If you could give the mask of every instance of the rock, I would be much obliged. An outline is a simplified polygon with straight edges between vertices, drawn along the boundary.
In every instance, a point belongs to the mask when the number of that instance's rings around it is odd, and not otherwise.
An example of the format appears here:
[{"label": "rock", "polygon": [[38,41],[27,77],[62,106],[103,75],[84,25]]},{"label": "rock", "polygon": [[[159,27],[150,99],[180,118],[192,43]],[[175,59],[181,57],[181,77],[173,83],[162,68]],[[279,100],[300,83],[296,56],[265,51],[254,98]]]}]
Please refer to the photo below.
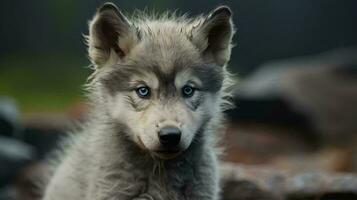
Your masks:
[{"label": "rock", "polygon": [[16,104],[13,99],[4,96],[0,96],[0,135],[9,137],[18,136],[20,135],[20,131],[21,129],[19,123],[19,113]]},{"label": "rock", "polygon": [[285,199],[305,199],[310,196],[313,199],[317,199],[326,195],[325,198],[332,196],[339,196],[342,200],[346,195],[349,197],[357,197],[357,175],[350,173],[337,173],[322,171],[296,172],[292,172],[284,170],[280,170],[262,166],[240,165],[229,163],[224,163],[222,166],[223,184],[224,184],[223,197],[224,200],[263,199],[272,199],[276,200]]},{"label": "rock", "polygon": [[290,125],[296,125],[299,127],[309,127],[318,132],[320,136],[327,138],[339,139],[348,138],[352,135],[357,132],[357,106],[355,106],[357,102],[357,49],[350,49],[348,50],[339,50],[315,56],[268,63],[259,69],[249,77],[242,81],[237,89],[235,94],[237,101],[237,108],[230,113],[234,120],[246,120],[261,121],[273,123],[282,123]]},{"label": "rock", "polygon": [[20,170],[24,168],[28,164],[36,158],[36,154],[33,148],[21,142],[16,140],[3,137],[0,137],[0,187],[1,187],[10,183]]},{"label": "rock", "polygon": [[228,125],[224,139],[225,153],[224,160],[234,162],[248,164],[271,164],[276,158],[294,157],[293,154],[301,154],[305,155],[311,152],[312,149],[310,144],[300,137],[301,133],[298,129],[295,129],[277,126],[270,126],[259,123],[232,123],[228,124]]},{"label": "rock", "polygon": [[352,171],[356,171],[356,169],[353,165],[353,155],[351,151],[346,147],[338,147],[340,148],[334,147],[325,147],[314,152],[306,153],[302,152],[288,155],[288,154],[278,156],[273,159],[269,164],[270,166],[291,171],[309,171],[313,170],[332,171],[341,172]]}]

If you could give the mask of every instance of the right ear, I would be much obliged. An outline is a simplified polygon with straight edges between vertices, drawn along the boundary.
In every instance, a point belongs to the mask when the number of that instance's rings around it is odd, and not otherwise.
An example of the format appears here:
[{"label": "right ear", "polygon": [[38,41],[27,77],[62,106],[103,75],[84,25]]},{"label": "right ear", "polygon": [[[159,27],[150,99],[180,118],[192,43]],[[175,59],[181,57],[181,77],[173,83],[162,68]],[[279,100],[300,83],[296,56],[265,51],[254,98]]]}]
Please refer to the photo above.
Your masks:
[{"label": "right ear", "polygon": [[89,36],[87,37],[88,49],[88,53],[90,58],[92,62],[99,67],[115,64],[128,54],[131,48],[136,44],[137,40],[137,36],[129,21],[113,3],[106,3],[98,9],[96,14],[93,19],[89,25]]}]

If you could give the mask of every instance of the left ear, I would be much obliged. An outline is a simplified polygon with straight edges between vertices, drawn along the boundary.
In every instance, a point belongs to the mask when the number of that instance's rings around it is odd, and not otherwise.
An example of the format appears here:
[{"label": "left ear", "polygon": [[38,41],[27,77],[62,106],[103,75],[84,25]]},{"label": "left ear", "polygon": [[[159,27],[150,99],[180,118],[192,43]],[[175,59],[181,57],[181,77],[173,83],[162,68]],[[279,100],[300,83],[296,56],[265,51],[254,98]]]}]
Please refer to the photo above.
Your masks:
[{"label": "left ear", "polygon": [[110,65],[114,64],[124,58],[136,44],[138,39],[137,34],[134,28],[126,17],[122,13],[116,5],[108,2],[99,8],[94,18],[89,25],[89,36],[87,37],[88,43],[88,50],[89,56],[91,60],[98,68],[102,67],[106,65]]},{"label": "left ear", "polygon": [[232,47],[231,42],[234,32],[234,27],[232,21],[232,13],[229,7],[225,6],[220,6],[212,11],[200,25],[196,27],[192,30],[192,36],[191,40],[197,47],[201,52],[204,59],[209,62],[214,62],[219,65],[223,66],[227,63],[230,58],[231,50]]}]

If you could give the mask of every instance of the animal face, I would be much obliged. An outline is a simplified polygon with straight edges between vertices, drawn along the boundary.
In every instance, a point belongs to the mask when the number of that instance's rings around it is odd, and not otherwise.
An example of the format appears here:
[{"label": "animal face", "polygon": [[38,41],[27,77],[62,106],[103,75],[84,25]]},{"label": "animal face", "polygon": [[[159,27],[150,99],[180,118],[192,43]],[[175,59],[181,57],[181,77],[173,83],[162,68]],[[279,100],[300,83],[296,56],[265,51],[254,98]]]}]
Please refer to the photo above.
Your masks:
[{"label": "animal face", "polygon": [[99,102],[113,121],[123,124],[127,127],[125,134],[141,148],[160,158],[168,159],[174,157],[187,149],[202,132],[203,127],[216,115],[221,112],[222,96],[225,79],[225,65],[229,58],[231,45],[230,44],[233,33],[230,10],[226,7],[217,8],[209,16],[193,19],[164,17],[156,19],[150,19],[140,18],[129,21],[114,4],[106,4],[98,10],[90,25],[90,34],[88,38],[89,50],[89,55],[96,68],[96,93],[103,99]]}]

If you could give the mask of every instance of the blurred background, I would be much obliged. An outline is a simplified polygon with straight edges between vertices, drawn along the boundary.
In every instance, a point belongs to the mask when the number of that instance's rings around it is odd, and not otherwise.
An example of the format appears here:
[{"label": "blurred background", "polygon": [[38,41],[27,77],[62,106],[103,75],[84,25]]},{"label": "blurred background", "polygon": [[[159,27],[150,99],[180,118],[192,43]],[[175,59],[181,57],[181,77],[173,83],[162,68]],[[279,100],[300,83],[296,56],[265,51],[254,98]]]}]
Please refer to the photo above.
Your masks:
[{"label": "blurred background", "polygon": [[[210,10],[219,5],[229,5],[234,13],[234,21],[237,31],[233,41],[236,45],[233,50],[229,67],[240,79],[234,90],[234,100],[237,108],[227,111],[228,123],[224,145],[227,149],[223,160],[248,169],[258,167],[258,171],[240,171],[244,181],[235,182],[237,186],[224,190],[224,199],[328,199],[357,199],[357,120],[357,0],[291,0],[287,1],[273,0],[260,1],[256,0],[190,0],[171,1],[159,0],[116,0],[115,2],[125,13],[130,13],[136,9],[154,9],[159,12],[167,10],[177,10],[181,13],[188,13],[193,16]],[[84,92],[82,86],[90,72],[83,35],[88,33],[87,26],[97,7],[105,1],[97,0],[76,0],[46,1],[42,0],[22,1],[3,0],[0,4],[0,91],[0,200],[9,199],[31,200],[39,198],[33,180],[46,172],[46,166],[43,161],[57,144],[58,140],[75,122],[83,119],[87,111]],[[285,185],[286,190],[274,191],[277,182],[272,182],[271,174],[277,173],[280,178],[280,170],[288,173],[280,183]],[[259,172],[266,169],[276,169],[268,176]],[[319,179],[313,175],[323,172],[329,174]],[[315,187],[311,187],[311,180],[316,181]],[[308,178],[301,175],[306,172]],[[268,180],[262,183],[256,180]],[[234,191],[241,191],[237,196]]]}]

